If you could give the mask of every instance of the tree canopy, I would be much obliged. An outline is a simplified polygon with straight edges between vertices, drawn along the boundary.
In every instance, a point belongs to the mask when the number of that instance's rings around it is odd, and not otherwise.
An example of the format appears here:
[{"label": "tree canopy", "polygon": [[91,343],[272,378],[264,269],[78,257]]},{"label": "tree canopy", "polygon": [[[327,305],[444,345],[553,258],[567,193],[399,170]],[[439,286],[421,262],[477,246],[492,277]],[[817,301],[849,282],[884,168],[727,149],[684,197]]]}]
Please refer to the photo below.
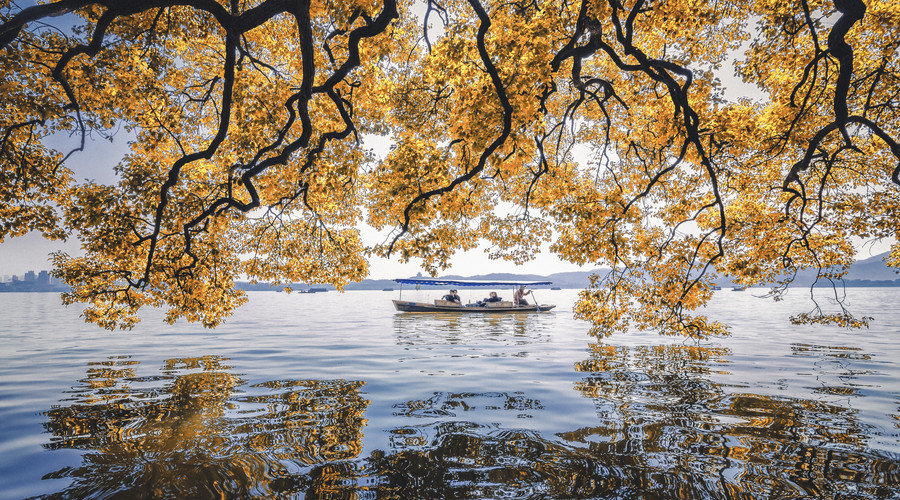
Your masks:
[{"label": "tree canopy", "polygon": [[[344,284],[367,276],[367,257],[421,258],[430,273],[446,269],[455,252],[487,245],[491,258],[525,262],[544,244],[567,262],[612,267],[581,294],[575,315],[591,321],[595,335],[630,328],[657,328],[661,333],[697,336],[725,333],[727,328],[694,312],[711,297],[714,280],[726,275],[744,285],[768,285],[776,298],[800,269],[815,269],[821,281],[839,283],[860,241],[897,238],[900,195],[900,6],[892,0],[535,0],[529,1],[437,0],[61,0],[26,7],[0,0],[0,239],[40,230],[47,238],[78,237],[85,254],[54,256],[55,272],[73,287],[63,300],[88,303],[85,318],[108,328],[132,326],[142,305],[166,306],[169,321],[182,317],[214,327],[245,300],[235,278]],[[64,132],[82,142],[131,133],[130,153],[116,165],[117,184],[77,181],[66,161],[78,151],[55,151],[47,139]],[[866,321],[844,311],[800,314],[794,320],[860,325]],[[735,79],[758,88],[759,98],[730,99],[724,82],[734,59]],[[388,137],[393,147],[384,158],[375,156],[361,144],[369,136]],[[391,235],[384,241],[369,245],[359,235],[362,222]],[[900,266],[900,246],[894,243],[888,264]]]}]

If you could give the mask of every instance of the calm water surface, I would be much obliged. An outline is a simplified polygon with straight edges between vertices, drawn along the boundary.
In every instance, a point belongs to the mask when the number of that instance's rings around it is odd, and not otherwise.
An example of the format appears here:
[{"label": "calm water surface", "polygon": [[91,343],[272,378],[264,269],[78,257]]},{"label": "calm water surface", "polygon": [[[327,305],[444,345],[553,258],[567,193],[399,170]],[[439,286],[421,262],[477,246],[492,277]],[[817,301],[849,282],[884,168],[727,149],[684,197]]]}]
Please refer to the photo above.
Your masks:
[{"label": "calm water surface", "polygon": [[[62,307],[54,294],[0,294],[0,342],[0,498],[131,498],[286,497],[309,498],[900,498],[900,289],[850,289],[852,311],[877,316],[870,330],[852,331],[829,327],[791,327],[787,316],[809,308],[800,290],[778,303],[757,299],[749,292],[720,291],[710,311],[733,326],[732,337],[697,343],[645,333],[618,335],[598,343],[570,313],[577,291],[537,291],[541,302],[559,304],[553,313],[524,315],[424,315],[394,312],[389,301],[397,292],[294,294],[259,292],[223,326],[213,331],[189,324],[164,325],[160,313],[151,310],[135,331],[112,333],[81,323],[78,309]],[[403,299],[429,299],[427,293],[403,291]]]}]

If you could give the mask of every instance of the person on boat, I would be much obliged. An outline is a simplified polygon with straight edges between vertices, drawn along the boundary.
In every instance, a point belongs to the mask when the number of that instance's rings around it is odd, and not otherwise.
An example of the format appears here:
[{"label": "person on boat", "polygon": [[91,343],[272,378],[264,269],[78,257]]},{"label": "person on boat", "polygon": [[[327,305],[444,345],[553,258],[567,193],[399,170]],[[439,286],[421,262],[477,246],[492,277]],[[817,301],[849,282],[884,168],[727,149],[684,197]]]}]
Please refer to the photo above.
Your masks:
[{"label": "person on boat", "polygon": [[443,300],[456,303],[461,304],[461,299],[459,295],[457,294],[457,290],[453,289],[448,294],[443,297]]},{"label": "person on boat", "polygon": [[484,307],[488,303],[499,302],[503,299],[499,297],[496,292],[492,291],[488,297],[477,302],[477,307]]},{"label": "person on boat", "polygon": [[518,306],[526,306],[530,304],[525,300],[524,296],[532,293],[532,290],[525,291],[525,285],[520,285],[519,289],[514,293],[514,303]]}]

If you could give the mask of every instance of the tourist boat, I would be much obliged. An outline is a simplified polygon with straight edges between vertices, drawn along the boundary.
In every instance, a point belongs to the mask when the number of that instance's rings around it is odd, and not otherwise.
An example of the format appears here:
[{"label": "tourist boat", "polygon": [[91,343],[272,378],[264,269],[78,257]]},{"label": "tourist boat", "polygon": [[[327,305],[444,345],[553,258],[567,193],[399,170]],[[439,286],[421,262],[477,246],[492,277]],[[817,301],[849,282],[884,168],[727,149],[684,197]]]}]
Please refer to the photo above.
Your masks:
[{"label": "tourist boat", "polygon": [[[541,304],[515,305],[512,301],[506,300],[490,303],[480,306],[473,304],[459,304],[436,298],[433,303],[427,302],[406,301],[402,300],[402,286],[400,290],[400,299],[392,301],[397,311],[408,312],[429,312],[488,313],[502,313],[545,312],[557,307],[552,304]],[[522,285],[529,286],[548,285],[552,282],[544,281],[488,281],[466,280],[454,280],[435,278],[409,278],[393,280],[401,285],[431,286],[440,286],[449,289],[470,287],[493,288],[513,287],[513,291]],[[537,300],[532,293],[531,298]]]}]

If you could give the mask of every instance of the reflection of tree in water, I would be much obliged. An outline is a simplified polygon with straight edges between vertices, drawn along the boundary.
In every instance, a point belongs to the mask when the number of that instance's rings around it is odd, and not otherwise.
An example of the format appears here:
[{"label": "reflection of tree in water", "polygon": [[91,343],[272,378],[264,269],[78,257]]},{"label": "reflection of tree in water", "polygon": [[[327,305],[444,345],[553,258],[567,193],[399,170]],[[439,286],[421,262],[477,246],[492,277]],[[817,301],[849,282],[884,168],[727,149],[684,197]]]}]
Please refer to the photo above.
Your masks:
[{"label": "reflection of tree in water", "polygon": [[168,360],[160,377],[134,377],[133,360],[119,359],[90,365],[87,375],[60,407],[48,410],[47,430],[53,434],[48,449],[74,448],[86,450],[81,467],[65,468],[48,477],[72,478],[72,485],[60,495],[67,497],[88,497],[99,496],[208,498],[224,495],[265,496],[280,487],[282,478],[311,465],[355,458],[359,453],[367,401],[358,394],[364,382],[330,381],[275,381],[250,387],[251,394],[240,394],[235,391],[243,382],[222,365],[224,358],[206,357]]},{"label": "reflection of tree in water", "polygon": [[518,416],[524,416],[531,410],[543,409],[540,402],[528,398],[522,393],[488,392],[474,393],[468,392],[466,393],[437,393],[427,400],[416,400],[395,404],[394,408],[398,411],[394,415],[413,417],[453,416],[469,412],[487,412],[495,410],[510,410],[520,412]]},{"label": "reflection of tree in water", "polygon": [[[226,400],[241,382],[239,378],[227,372],[228,367],[221,365],[222,358],[206,357],[202,358],[174,359],[167,361],[161,376],[136,377],[133,368],[138,362],[123,358],[90,364],[86,375],[64,400],[68,405],[54,408],[47,412],[50,421],[45,426],[53,435],[49,448],[79,448],[96,449],[123,443],[141,448],[144,444],[170,442],[173,438],[192,436],[192,439],[203,439],[202,429],[203,421],[219,417],[224,413]],[[156,386],[160,382],[166,382],[163,387]]]},{"label": "reflection of tree in water", "polygon": [[593,456],[606,457],[641,491],[662,493],[666,488],[688,497],[840,496],[849,491],[861,497],[880,498],[900,481],[900,461],[866,451],[867,430],[853,410],[812,400],[730,392],[708,379],[707,374],[724,364],[728,350],[695,346],[617,347],[593,345],[591,358],[575,366],[577,370],[589,374],[576,388],[596,403],[601,424],[560,436],[570,442],[587,444]]},{"label": "reflection of tree in water", "polygon": [[575,367],[587,375],[576,388],[597,405],[599,425],[549,437],[527,430],[505,429],[491,422],[490,415],[467,419],[465,413],[487,398],[496,398],[493,410],[539,411],[544,405],[521,395],[494,393],[437,394],[433,399],[396,404],[399,414],[432,422],[393,429],[392,454],[373,456],[360,473],[380,477],[379,492],[393,498],[649,498],[841,498],[883,498],[897,495],[896,485],[900,483],[900,461],[866,449],[867,429],[858,421],[854,411],[812,400],[729,393],[708,376],[724,366],[729,350],[691,346],[619,348],[594,345],[591,357]]},{"label": "reflection of tree in water", "polygon": [[380,477],[379,492],[387,498],[580,498],[584,486],[578,478],[588,478],[596,484],[607,483],[611,478],[595,476],[590,464],[581,457],[579,452],[544,438],[536,431],[520,429],[505,429],[496,424],[476,423],[490,422],[503,413],[524,419],[544,409],[543,404],[520,393],[488,392],[468,393],[438,393],[426,400],[404,402],[394,405],[398,415],[427,422],[396,428],[391,431],[392,453],[372,456],[367,465],[369,473]]},{"label": "reflection of tree in water", "polygon": [[867,387],[857,378],[873,374],[871,370],[857,367],[859,361],[864,366],[870,366],[866,362],[871,360],[872,356],[863,352],[858,347],[817,345],[800,343],[795,343],[790,345],[793,356],[811,358],[815,359],[813,370],[820,385],[815,392],[837,396],[859,396],[861,389]]},{"label": "reflection of tree in water", "polygon": [[552,436],[495,423],[542,417],[546,404],[517,392],[439,392],[429,399],[396,402],[393,416],[407,423],[368,432],[389,432],[391,448],[360,456],[366,401],[359,395],[364,383],[338,380],[273,381],[244,388],[218,357],[170,361],[158,377],[134,377],[134,361],[118,359],[94,365],[62,406],[48,411],[51,448],[78,448],[86,451],[81,466],[62,469],[52,476],[72,478],[73,482],[60,496],[196,497],[419,498],[649,498],[660,497],[705,498],[835,497],[888,498],[900,480],[900,461],[866,450],[866,430],[851,410],[809,400],[730,393],[708,377],[723,366],[728,350],[681,346],[618,348],[597,345],[575,369],[586,375],[575,389],[597,405],[597,425]]},{"label": "reflection of tree in water", "polygon": [[534,431],[505,429],[462,422],[450,422],[434,427],[435,439],[422,449],[407,449],[389,455],[373,457],[368,466],[383,479],[379,489],[387,498],[581,498],[593,496],[602,491],[616,491],[620,482],[619,478],[598,467],[598,463],[578,449],[573,449],[546,439]]}]

